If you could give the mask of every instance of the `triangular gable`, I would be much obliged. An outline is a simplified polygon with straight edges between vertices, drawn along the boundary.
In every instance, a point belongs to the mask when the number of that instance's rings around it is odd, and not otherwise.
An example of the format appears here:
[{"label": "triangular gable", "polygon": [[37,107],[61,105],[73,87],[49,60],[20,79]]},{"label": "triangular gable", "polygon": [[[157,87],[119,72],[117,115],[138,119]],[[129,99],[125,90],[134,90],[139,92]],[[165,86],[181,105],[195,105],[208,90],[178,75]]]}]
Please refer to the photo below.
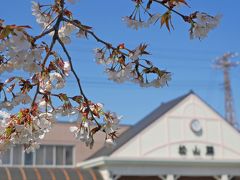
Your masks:
[{"label": "triangular gable", "polygon": [[163,115],[188,96],[194,92],[192,91],[191,91],[187,94],[172,100],[166,103],[163,103],[157,108],[152,112],[140,121],[135,125],[134,125],[130,128],[117,139],[117,145],[113,148],[112,149],[110,148],[104,147],[88,158],[89,159],[95,158],[96,157],[109,155],[126,143],[132,138],[144,129],[146,128],[160,117]]},{"label": "triangular gable", "polygon": [[[240,159],[240,134],[231,126],[215,111],[200,98],[192,92],[166,103],[163,104],[138,123],[121,136],[118,140],[118,144],[114,149],[104,148],[97,152],[93,157],[109,155],[113,157],[140,157],[180,159],[184,158],[213,159]],[[200,122],[202,130],[201,134],[196,134],[192,129],[191,124],[194,119],[198,119]],[[187,152],[185,155],[179,153],[180,146],[185,148]],[[207,148],[213,149],[213,154],[207,154]],[[193,154],[193,150],[200,151],[200,155]]]}]

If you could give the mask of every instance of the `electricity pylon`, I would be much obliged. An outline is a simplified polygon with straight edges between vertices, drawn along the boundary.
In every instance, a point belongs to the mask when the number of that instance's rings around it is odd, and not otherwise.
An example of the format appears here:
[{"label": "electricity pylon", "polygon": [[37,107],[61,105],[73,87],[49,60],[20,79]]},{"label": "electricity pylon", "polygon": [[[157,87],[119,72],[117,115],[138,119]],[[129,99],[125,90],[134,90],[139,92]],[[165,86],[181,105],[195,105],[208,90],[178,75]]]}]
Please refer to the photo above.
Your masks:
[{"label": "electricity pylon", "polygon": [[238,62],[233,62],[229,60],[239,55],[236,53],[226,53],[221,57],[217,58],[215,62],[215,67],[223,70],[224,76],[224,86],[225,104],[225,118],[231,125],[235,127],[237,122],[236,123],[236,118],[234,109],[232,93],[231,86],[231,82],[229,72],[230,68],[238,66],[240,63]]}]

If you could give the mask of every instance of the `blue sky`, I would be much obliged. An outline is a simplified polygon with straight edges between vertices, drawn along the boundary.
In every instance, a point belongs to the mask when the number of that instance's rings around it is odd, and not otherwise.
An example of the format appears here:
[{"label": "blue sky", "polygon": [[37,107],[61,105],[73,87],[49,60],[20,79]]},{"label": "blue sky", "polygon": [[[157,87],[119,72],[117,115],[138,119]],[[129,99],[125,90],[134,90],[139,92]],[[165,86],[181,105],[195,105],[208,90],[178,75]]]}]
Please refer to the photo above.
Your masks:
[{"label": "blue sky", "polygon": [[[169,86],[161,89],[152,88],[146,89],[130,83],[116,84],[107,80],[107,76],[103,73],[103,68],[94,62],[94,58],[93,49],[102,46],[90,38],[88,41],[81,39],[76,39],[68,48],[74,60],[74,64],[82,80],[82,83],[87,96],[96,102],[103,102],[106,108],[116,112],[124,116],[122,123],[129,124],[134,124],[149,113],[163,102],[170,100],[186,93],[191,89],[193,90],[219,112],[224,115],[223,73],[219,70],[212,68],[213,61],[216,57],[220,56],[229,51],[240,52],[239,40],[240,34],[240,26],[239,22],[240,16],[240,1],[236,0],[220,0],[203,1],[191,0],[187,1],[191,8],[183,7],[178,8],[179,11],[187,14],[197,10],[214,15],[219,13],[223,15],[221,23],[218,28],[210,32],[209,36],[201,41],[197,40],[190,40],[188,32],[189,25],[184,23],[178,16],[173,16],[173,22],[175,29],[169,33],[165,28],[160,29],[159,23],[147,29],[142,29],[137,31],[127,28],[121,19],[124,16],[129,15],[133,9],[133,3],[129,0],[117,1],[103,0],[81,0],[75,5],[67,5],[73,11],[74,16],[80,20],[85,24],[93,27],[96,34],[115,45],[124,42],[128,48],[135,48],[139,43],[145,43],[149,44],[149,49],[152,55],[149,58],[159,67],[167,70],[173,73],[173,80],[169,82]],[[1,2],[0,11],[0,18],[5,19],[7,24],[11,24],[15,23],[21,25],[30,24],[33,28],[33,34],[39,33],[39,27],[36,23],[34,18],[31,14],[31,3],[27,0],[10,0]],[[240,117],[240,82],[239,78],[240,72],[240,66],[231,71],[232,86],[235,109],[239,120]],[[76,84],[71,76],[68,85],[68,93],[77,94]],[[160,6],[155,6],[154,9],[159,9],[160,12],[164,12]],[[39,2],[47,3],[51,0],[40,0]],[[235,58],[234,61],[240,60],[240,58]]]}]

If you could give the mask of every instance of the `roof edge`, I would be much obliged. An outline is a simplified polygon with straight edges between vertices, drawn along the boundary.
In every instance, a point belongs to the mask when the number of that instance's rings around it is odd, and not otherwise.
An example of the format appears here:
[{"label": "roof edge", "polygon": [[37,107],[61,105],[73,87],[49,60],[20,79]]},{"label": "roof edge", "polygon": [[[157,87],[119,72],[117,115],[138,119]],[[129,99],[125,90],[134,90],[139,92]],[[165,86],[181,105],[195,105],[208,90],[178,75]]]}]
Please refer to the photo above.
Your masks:
[{"label": "roof edge", "polygon": [[104,156],[112,154],[114,152],[121,147],[126,143],[132,138],[138,134],[139,132],[148,127],[158,119],[164,115],[190,95],[195,94],[191,89],[187,94],[181,96],[171,100],[165,103],[163,103],[158,107],[150,113],[144,117],[144,118],[134,125],[132,126],[121,135],[118,140],[117,145],[116,147],[109,149],[111,148],[104,147],[99,150],[95,153],[89,157],[88,156],[87,160],[101,156]]}]

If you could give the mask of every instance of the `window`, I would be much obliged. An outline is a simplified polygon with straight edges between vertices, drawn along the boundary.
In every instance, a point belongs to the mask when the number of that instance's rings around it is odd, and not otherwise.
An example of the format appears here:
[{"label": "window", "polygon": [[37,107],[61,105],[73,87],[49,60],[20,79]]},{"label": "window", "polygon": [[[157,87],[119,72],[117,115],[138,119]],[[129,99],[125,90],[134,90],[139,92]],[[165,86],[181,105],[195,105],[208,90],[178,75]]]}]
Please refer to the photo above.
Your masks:
[{"label": "window", "polygon": [[11,162],[15,165],[21,165],[22,163],[22,159],[23,149],[21,145],[17,145],[13,147],[13,162]]},{"label": "window", "polygon": [[64,152],[63,154],[64,150],[63,146],[56,146],[56,165],[63,165],[64,164],[63,159],[64,161]]},{"label": "window", "polygon": [[73,147],[71,146],[56,146],[56,165],[72,165],[73,163]]},{"label": "window", "polygon": [[53,159],[53,154],[54,146],[47,146],[49,145],[41,147],[45,149],[45,159],[44,164],[49,165],[53,165],[54,164]]},{"label": "window", "polygon": [[24,158],[25,156],[24,160],[24,164],[27,165],[32,165],[33,163],[33,152],[29,152],[31,153],[25,153],[25,154]]},{"label": "window", "polygon": [[35,151],[36,152],[24,153],[23,150],[23,146],[19,145],[17,145],[12,148],[4,153],[0,158],[0,164],[9,165],[28,165],[45,166],[43,165],[52,166],[66,166],[73,165],[73,150],[74,146],[66,145],[68,146],[58,145],[40,145],[40,148]]},{"label": "window", "polygon": [[45,161],[44,158],[44,150],[43,146],[40,146],[40,148],[36,150],[36,165],[43,165]]},{"label": "window", "polygon": [[1,163],[4,164],[10,164],[10,157],[11,151],[9,150],[5,152],[1,155]]},{"label": "window", "polygon": [[71,146],[67,147],[65,147],[65,160],[66,158],[65,164],[68,165],[72,165],[73,163],[73,150]]}]

